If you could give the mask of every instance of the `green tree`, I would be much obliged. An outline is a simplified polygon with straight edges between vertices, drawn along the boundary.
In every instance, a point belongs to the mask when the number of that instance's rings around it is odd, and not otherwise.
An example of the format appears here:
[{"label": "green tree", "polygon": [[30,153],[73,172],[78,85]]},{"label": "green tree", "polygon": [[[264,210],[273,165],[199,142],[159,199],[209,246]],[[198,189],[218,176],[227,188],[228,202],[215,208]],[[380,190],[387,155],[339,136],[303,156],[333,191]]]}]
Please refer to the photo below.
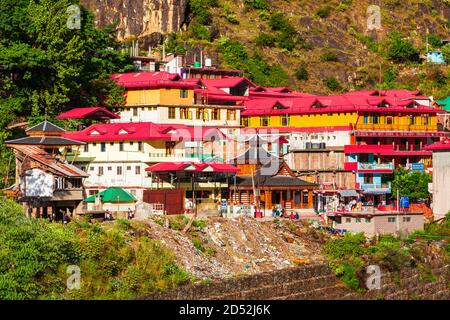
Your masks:
[{"label": "green tree", "polygon": [[386,53],[388,58],[395,62],[400,63],[411,62],[415,62],[419,61],[419,51],[414,47],[412,43],[402,38],[402,36],[399,32],[395,31],[389,34],[387,42],[387,49]]},{"label": "green tree", "polygon": [[43,119],[45,112],[50,119],[69,106],[101,105],[106,107],[123,105],[124,101],[121,88],[116,86],[109,78],[110,73],[131,70],[133,66],[125,54],[120,53],[113,25],[103,29],[94,27],[92,14],[81,7],[81,29],[70,29],[67,25],[69,14],[66,9],[79,1],[69,0],[38,0],[34,1],[22,0],[0,0],[0,146],[1,162],[5,164],[3,142],[12,133],[4,129],[15,119],[27,120],[32,124]]},{"label": "green tree", "polygon": [[395,198],[397,195],[397,190],[399,190],[400,196],[406,196],[412,199],[426,198],[429,196],[428,187],[428,183],[432,182],[432,178],[428,173],[424,172],[414,172],[404,168],[400,167],[394,171],[394,178],[392,182],[392,193]]}]

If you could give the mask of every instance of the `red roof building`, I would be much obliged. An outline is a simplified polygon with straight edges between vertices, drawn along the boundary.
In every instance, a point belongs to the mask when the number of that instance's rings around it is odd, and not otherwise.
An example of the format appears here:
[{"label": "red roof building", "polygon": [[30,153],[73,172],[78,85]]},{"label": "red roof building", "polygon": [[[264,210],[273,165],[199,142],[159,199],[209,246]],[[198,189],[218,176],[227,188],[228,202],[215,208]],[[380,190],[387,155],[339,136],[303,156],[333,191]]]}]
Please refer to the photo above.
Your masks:
[{"label": "red roof building", "polygon": [[84,107],[82,108],[75,108],[61,114],[56,117],[58,119],[92,119],[99,120],[116,119],[120,119],[120,116],[114,113],[113,113],[102,107]]}]

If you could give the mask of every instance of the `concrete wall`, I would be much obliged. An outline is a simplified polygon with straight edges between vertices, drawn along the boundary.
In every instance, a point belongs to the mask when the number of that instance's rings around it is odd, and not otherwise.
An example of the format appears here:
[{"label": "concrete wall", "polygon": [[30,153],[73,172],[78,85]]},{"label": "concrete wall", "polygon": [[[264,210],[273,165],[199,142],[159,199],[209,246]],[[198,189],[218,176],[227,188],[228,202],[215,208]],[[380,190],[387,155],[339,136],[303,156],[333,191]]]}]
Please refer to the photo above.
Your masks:
[{"label": "concrete wall", "polygon": [[[336,228],[348,230],[354,232],[364,232],[366,236],[371,237],[377,234],[383,235],[384,234],[395,234],[398,232],[404,234],[408,234],[416,230],[423,230],[424,224],[424,218],[422,214],[401,214],[399,215],[393,214],[391,215],[386,215],[374,216],[370,219],[364,218],[348,217],[343,217],[342,216],[341,223],[335,223]],[[395,221],[389,222],[388,218],[395,218]],[[349,218],[350,221],[346,220]]]},{"label": "concrete wall", "polygon": [[450,190],[449,186],[450,178],[450,151],[440,151],[436,152],[433,152],[433,210],[434,218],[437,219],[444,217],[447,212],[450,211]]},{"label": "concrete wall", "polygon": [[143,298],[146,299],[179,300],[212,299],[223,300],[227,299],[248,300],[278,299],[305,300],[315,299],[320,300],[351,300],[374,299],[450,299],[450,289],[448,282],[450,271],[450,265],[432,265],[432,270],[437,279],[435,282],[427,282],[420,280],[418,269],[405,269],[400,274],[400,284],[397,283],[395,275],[388,272],[382,272],[381,281],[381,288],[377,290],[370,290],[363,294],[358,294],[341,283],[327,265],[314,265],[280,270],[215,282],[210,284],[188,285],[173,290],[154,294]]}]

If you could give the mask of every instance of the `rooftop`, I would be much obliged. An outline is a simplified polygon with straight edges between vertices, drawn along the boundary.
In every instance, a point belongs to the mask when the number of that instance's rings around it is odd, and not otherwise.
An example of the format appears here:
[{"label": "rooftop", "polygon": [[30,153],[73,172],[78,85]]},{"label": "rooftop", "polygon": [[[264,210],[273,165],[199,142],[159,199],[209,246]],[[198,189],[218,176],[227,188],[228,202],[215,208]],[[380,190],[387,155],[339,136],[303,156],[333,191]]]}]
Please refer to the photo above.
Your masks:
[{"label": "rooftop", "polygon": [[61,114],[56,117],[58,119],[84,119],[86,118],[103,120],[108,119],[120,119],[120,116],[102,107],[85,107],[81,108],[75,108]]}]

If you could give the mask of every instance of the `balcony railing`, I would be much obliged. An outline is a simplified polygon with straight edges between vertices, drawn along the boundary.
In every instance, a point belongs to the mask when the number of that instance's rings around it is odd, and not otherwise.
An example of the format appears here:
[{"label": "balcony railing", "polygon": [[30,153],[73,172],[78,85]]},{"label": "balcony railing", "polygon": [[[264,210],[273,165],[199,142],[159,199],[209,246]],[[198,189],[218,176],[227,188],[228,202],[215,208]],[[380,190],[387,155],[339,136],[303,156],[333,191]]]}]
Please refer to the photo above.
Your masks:
[{"label": "balcony railing", "polygon": [[393,131],[419,131],[423,132],[428,131],[437,131],[437,126],[435,125],[419,125],[397,124],[367,124],[359,123],[355,125],[355,129],[358,130],[370,130]]},{"label": "balcony railing", "polygon": [[393,170],[394,168],[394,167],[393,163],[389,162],[390,163],[358,163],[358,170]]},{"label": "balcony railing", "polygon": [[388,183],[373,183],[369,184],[369,183],[360,185],[360,189],[366,190],[371,189],[391,189],[391,184],[390,182]]}]

